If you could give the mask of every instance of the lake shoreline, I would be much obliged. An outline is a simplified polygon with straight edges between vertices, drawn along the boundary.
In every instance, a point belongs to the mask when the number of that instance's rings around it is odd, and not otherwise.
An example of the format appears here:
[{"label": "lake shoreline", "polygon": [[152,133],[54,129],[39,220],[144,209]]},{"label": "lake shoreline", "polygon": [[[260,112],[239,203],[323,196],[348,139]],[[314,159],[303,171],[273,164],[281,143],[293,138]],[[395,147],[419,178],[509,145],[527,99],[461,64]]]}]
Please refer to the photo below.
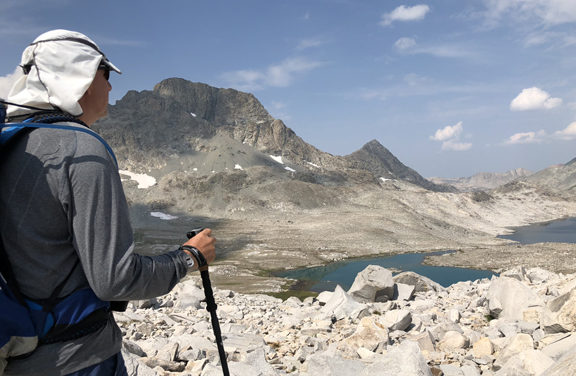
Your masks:
[{"label": "lake shoreline", "polygon": [[463,268],[491,270],[498,273],[503,271],[520,265],[528,268],[539,267],[556,273],[571,274],[576,272],[576,245],[571,243],[537,243],[524,245],[519,243],[517,244],[487,247],[481,247],[474,249],[462,249],[455,253],[445,256],[434,256],[426,257],[424,262],[426,265],[458,267]]},{"label": "lake shoreline", "polygon": [[[537,246],[523,246],[509,240],[496,238],[496,234],[484,233],[461,228],[450,228],[450,232],[441,237],[426,231],[406,231],[404,226],[388,227],[383,217],[373,211],[358,213],[346,212],[347,222],[342,222],[342,211],[330,211],[268,214],[257,218],[217,218],[184,216],[172,221],[158,219],[143,211],[136,222],[136,251],[143,254],[158,254],[172,250],[184,241],[184,234],[191,228],[204,226],[212,228],[217,239],[217,260],[210,268],[214,286],[245,293],[276,293],[288,290],[293,281],[273,276],[275,272],[306,267],[328,265],[336,262],[358,258],[371,258],[391,256],[401,254],[456,250],[453,255],[426,257],[423,264],[427,265],[490,270],[496,272],[519,265],[542,267],[555,272],[576,273],[576,253],[574,245],[550,244],[545,245],[546,251],[540,252]],[[548,257],[554,252],[567,253],[565,262],[556,257]],[[199,278],[195,273],[186,278]]]},{"label": "lake shoreline", "polygon": [[273,274],[278,277],[293,279],[297,281],[289,287],[291,291],[305,290],[315,292],[332,291],[338,284],[347,291],[355,280],[351,277],[362,271],[369,265],[375,265],[383,267],[395,274],[407,271],[413,272],[428,278],[446,287],[458,282],[487,278],[491,278],[494,273],[488,270],[484,270],[453,267],[425,265],[424,261],[426,257],[448,255],[457,251],[451,250],[446,251],[407,253],[398,255],[383,257],[358,258],[350,259],[327,266],[289,270]]}]

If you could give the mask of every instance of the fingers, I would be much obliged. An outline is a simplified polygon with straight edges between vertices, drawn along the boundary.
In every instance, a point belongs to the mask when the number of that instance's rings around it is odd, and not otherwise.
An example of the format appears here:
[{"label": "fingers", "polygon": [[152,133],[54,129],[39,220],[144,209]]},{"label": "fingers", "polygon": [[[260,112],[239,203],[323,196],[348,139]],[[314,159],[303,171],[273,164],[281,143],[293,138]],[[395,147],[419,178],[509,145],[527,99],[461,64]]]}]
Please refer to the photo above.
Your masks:
[{"label": "fingers", "polygon": [[215,259],[216,255],[215,246],[216,239],[211,236],[211,229],[205,229],[199,233],[184,244],[192,246],[198,249],[203,255],[208,263],[208,264],[212,263]]}]

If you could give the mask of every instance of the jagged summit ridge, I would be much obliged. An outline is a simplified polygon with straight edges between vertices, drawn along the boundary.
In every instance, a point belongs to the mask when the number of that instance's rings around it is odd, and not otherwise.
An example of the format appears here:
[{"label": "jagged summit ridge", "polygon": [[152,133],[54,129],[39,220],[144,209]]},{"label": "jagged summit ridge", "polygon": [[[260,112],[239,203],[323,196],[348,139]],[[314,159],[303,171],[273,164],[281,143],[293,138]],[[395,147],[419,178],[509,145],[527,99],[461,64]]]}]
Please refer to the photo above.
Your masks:
[{"label": "jagged summit ridge", "polygon": [[[258,154],[243,161],[259,161],[257,165],[266,166],[270,164],[262,162],[272,156],[282,157],[289,170],[306,173],[305,181],[321,183],[369,182],[367,173],[372,176],[372,184],[377,184],[379,178],[404,180],[428,189],[437,190],[447,190],[443,187],[433,184],[402,163],[376,140],[371,141],[358,151],[345,157],[336,156],[322,151],[306,142],[280,120],[270,115],[254,95],[232,89],[216,88],[203,83],[192,82],[179,78],[169,78],[158,83],[152,91],[131,91],[109,109],[109,116],[95,125],[95,129],[103,135],[115,149],[121,161],[128,161],[131,168],[143,170],[162,169],[166,172],[173,171],[179,158],[186,155],[202,159],[212,152],[211,160],[223,155],[222,149],[227,150],[226,155],[233,157],[243,153]],[[232,162],[214,164],[230,170],[236,165]],[[197,171],[206,174],[222,171],[209,167]],[[207,161],[196,161],[205,166]],[[218,136],[218,143],[212,142]]]},{"label": "jagged summit ridge", "polygon": [[181,104],[184,109],[195,116],[210,123],[217,130],[244,144],[248,144],[263,152],[278,155],[282,155],[296,162],[307,160],[314,162],[322,162],[321,151],[306,143],[280,120],[271,116],[253,94],[243,92],[233,89],[220,89],[201,83],[196,83],[177,78],[171,78],[162,81],[154,87],[154,92],[162,97],[171,99]]},{"label": "jagged summit ridge", "polygon": [[242,92],[232,89],[222,89],[213,87],[206,84],[192,82],[179,78],[171,78],[162,81],[155,86],[153,92],[164,98],[169,98],[181,104],[185,110],[196,115],[196,116],[212,123],[217,126],[235,126],[251,124],[261,124],[265,122],[272,122],[274,119],[265,109],[257,99],[252,94]]}]

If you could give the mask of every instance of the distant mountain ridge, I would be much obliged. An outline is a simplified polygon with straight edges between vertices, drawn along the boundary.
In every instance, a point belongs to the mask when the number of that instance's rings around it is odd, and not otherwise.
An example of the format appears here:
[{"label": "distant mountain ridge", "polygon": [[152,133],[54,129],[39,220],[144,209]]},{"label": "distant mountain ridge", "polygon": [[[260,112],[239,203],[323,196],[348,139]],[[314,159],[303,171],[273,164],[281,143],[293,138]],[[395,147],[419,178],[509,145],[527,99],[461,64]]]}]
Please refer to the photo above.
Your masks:
[{"label": "distant mountain ridge", "polygon": [[555,191],[559,191],[567,193],[576,194],[576,158],[575,158],[565,164],[552,166],[542,170],[524,179],[523,180],[530,184],[549,189]]},{"label": "distant mountain ridge", "polygon": [[522,168],[519,168],[502,173],[497,173],[481,172],[470,177],[454,178],[448,178],[432,177],[428,179],[437,184],[447,184],[455,187],[461,191],[467,191],[490,190],[509,183],[517,179],[529,176],[533,173],[532,172]]},{"label": "distant mountain ridge", "polygon": [[[404,180],[427,189],[445,191],[451,188],[432,183],[402,163],[376,140],[370,141],[356,152],[344,157],[336,156],[322,151],[304,141],[280,120],[272,117],[254,95],[231,89],[222,89],[177,78],[170,78],[158,83],[152,91],[131,91],[109,109],[109,116],[95,124],[94,128],[105,137],[114,148],[121,161],[129,168],[137,170],[155,170],[164,174],[195,164],[194,169],[201,175],[259,166],[265,168],[287,169],[294,172],[293,178],[315,183],[343,184],[369,181],[368,175],[376,185],[379,178]],[[271,156],[281,158],[282,163],[279,167],[276,159],[272,160]],[[244,161],[242,166],[238,160]]]}]

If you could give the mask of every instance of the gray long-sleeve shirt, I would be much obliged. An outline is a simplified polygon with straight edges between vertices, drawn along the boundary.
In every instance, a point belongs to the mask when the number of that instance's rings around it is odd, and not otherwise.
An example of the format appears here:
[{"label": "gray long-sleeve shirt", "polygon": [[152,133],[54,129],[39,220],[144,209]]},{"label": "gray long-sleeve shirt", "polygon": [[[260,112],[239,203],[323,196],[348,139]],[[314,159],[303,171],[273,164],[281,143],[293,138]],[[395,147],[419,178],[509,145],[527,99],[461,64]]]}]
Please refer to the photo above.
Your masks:
[{"label": "gray long-sleeve shirt", "polygon": [[[70,130],[37,129],[15,141],[0,165],[0,226],[3,242],[22,292],[32,299],[46,299],[67,276],[79,259],[79,263],[64,286],[60,296],[66,296],[79,289],[89,287],[103,300],[120,300],[141,299],[167,294],[188,271],[183,251],[176,251],[153,257],[141,256],[133,253],[134,245],[127,204],[118,172],[113,160],[102,143],[92,135]],[[121,332],[112,320],[107,326],[78,340],[41,346],[29,357],[23,360],[11,360],[6,371],[6,375],[64,375],[104,360],[118,352],[121,346]]]}]

